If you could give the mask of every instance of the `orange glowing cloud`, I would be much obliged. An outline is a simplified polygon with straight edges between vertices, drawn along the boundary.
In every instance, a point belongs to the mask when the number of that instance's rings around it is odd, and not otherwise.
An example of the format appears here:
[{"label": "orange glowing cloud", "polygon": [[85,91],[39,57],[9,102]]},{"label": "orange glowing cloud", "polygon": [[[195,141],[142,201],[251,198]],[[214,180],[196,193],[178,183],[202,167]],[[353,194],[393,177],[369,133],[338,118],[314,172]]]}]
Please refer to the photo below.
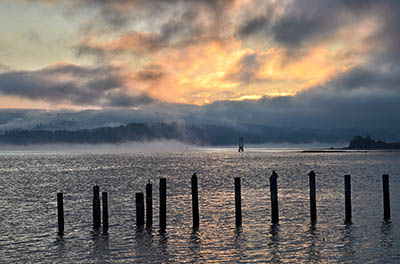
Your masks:
[{"label": "orange glowing cloud", "polygon": [[[366,40],[378,30],[379,24],[377,19],[369,17],[360,20],[352,26],[339,28],[329,36],[312,41],[300,48],[296,49],[289,48],[272,41],[267,44],[261,44],[257,42],[253,45],[234,35],[219,33],[215,35],[199,32],[186,38],[179,35],[171,41],[164,33],[140,30],[125,33],[115,39],[102,37],[92,37],[82,42],[79,48],[82,53],[90,53],[110,56],[112,63],[118,63],[126,68],[124,80],[131,93],[144,93],[158,100],[176,103],[196,104],[201,105],[220,100],[255,100],[266,96],[270,97],[292,95],[315,86],[323,84],[361,63],[372,48]],[[251,1],[244,0],[235,2],[225,16],[237,11]],[[208,27],[212,26],[208,17],[199,15],[196,19]]]}]

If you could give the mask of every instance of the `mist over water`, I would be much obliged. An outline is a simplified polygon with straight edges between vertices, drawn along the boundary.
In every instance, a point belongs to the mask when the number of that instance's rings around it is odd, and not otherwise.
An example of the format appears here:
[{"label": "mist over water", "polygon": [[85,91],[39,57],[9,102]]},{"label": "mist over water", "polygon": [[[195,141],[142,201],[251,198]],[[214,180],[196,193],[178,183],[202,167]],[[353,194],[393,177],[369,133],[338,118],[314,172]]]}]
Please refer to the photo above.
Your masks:
[{"label": "mist over water", "polygon": [[[2,151],[0,157],[0,262],[11,263],[191,263],[199,262],[236,263],[294,262],[301,263],[325,262],[356,263],[397,263],[400,259],[400,203],[400,177],[400,153],[395,152],[341,153],[303,153],[299,151],[251,149],[239,154],[236,148],[186,150],[186,146],[177,144],[174,152],[161,142],[145,152],[116,153],[102,147],[102,152],[93,153],[68,151]],[[153,182],[154,228],[148,231],[135,228],[135,192],[144,192],[148,179]],[[92,187],[97,183],[101,191],[107,191],[109,196],[110,227],[108,235],[92,232]],[[273,169],[278,173],[280,217],[279,225],[270,225],[269,177]],[[158,232],[158,182],[160,177],[167,177],[167,229],[165,233]],[[192,173],[197,172],[199,183],[200,228],[196,232],[192,230],[190,180]],[[311,170],[316,171],[318,220],[314,226],[309,223],[309,194],[307,173]],[[384,172],[390,174],[392,221],[384,223],[383,218],[381,177]],[[236,175],[242,177],[242,199],[243,227],[235,229],[233,179]],[[353,224],[344,224],[344,174],[352,174]],[[63,238],[57,237],[56,193],[60,191],[64,192],[65,234]]]},{"label": "mist over water", "polygon": [[46,144],[40,145],[36,144],[20,145],[0,145],[0,155],[7,153],[7,154],[16,153],[22,153],[26,152],[30,153],[34,152],[55,153],[95,153],[99,154],[110,153],[151,153],[174,152],[180,152],[199,149],[197,148],[199,147],[172,140],[161,140],[159,141],[156,140],[148,142],[127,142],[115,144]]}]

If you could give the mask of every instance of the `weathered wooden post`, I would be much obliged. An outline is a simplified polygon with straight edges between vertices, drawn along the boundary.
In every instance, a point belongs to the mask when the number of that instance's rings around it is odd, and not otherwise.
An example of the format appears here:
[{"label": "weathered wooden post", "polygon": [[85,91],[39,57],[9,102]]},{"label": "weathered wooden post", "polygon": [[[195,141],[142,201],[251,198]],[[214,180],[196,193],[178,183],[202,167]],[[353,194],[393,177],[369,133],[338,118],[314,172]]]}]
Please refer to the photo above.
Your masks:
[{"label": "weathered wooden post", "polygon": [[193,228],[198,228],[199,226],[199,213],[198,194],[198,181],[196,173],[195,172],[192,176],[191,181],[192,202],[192,206],[193,222]]},{"label": "weathered wooden post", "polygon": [[136,193],[136,226],[139,227],[143,227],[144,225],[144,198],[143,193]]},{"label": "weathered wooden post", "polygon": [[99,189],[99,185],[98,187],[97,185],[93,187],[93,228],[95,229],[99,229],[101,225],[101,211],[100,204]]},{"label": "weathered wooden post", "polygon": [[150,228],[152,227],[153,219],[152,196],[152,185],[149,180],[147,185],[146,186],[146,228]]},{"label": "weathered wooden post", "polygon": [[106,233],[108,232],[109,225],[108,214],[108,193],[106,192],[102,192],[102,206],[103,226],[103,232]]},{"label": "weathered wooden post", "polygon": [[63,193],[57,193],[57,202],[58,220],[58,234],[59,236],[63,236],[64,232],[64,215],[63,198]]},{"label": "weathered wooden post", "polygon": [[241,179],[240,177],[236,177],[234,178],[235,194],[235,210],[236,226],[239,227],[242,225],[242,220],[241,201]]},{"label": "weathered wooden post", "polygon": [[166,198],[167,200],[166,193],[166,178],[160,178],[159,193],[160,191],[160,212],[159,221],[160,229],[161,231],[165,231],[166,227]]},{"label": "weathered wooden post", "polygon": [[351,176],[349,175],[345,175],[345,216],[346,222],[351,222],[352,216],[351,196]]},{"label": "weathered wooden post", "polygon": [[383,187],[383,197],[384,215],[384,220],[389,220],[391,216],[390,207],[390,201],[389,182],[389,176],[388,174],[384,174],[382,175]]},{"label": "weathered wooden post", "polygon": [[309,176],[310,197],[310,210],[311,222],[315,222],[317,218],[316,203],[316,190],[315,175],[314,171],[310,171]]},{"label": "weathered wooden post", "polygon": [[270,182],[271,202],[271,222],[274,223],[278,223],[279,221],[279,216],[278,199],[278,195],[277,180],[278,176],[274,170],[272,174],[270,177]]}]

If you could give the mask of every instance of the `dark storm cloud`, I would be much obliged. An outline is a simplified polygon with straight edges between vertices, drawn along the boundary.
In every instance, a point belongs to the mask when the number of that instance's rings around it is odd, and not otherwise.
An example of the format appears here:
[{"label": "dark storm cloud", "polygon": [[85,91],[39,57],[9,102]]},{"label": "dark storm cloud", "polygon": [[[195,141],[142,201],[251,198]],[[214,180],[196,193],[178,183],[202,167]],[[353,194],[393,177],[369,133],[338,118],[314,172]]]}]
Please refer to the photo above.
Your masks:
[{"label": "dark storm cloud", "polygon": [[[152,99],[144,95],[132,96],[127,91],[118,68],[105,66],[99,67],[86,67],[68,64],[48,67],[37,71],[17,71],[0,74],[0,93],[7,95],[36,100],[42,100],[55,103],[69,103],[77,105],[118,106],[117,102],[123,102],[123,106],[134,106],[151,102]],[[117,99],[124,97],[124,101]]]},{"label": "dark storm cloud", "polygon": [[396,91],[400,92],[400,65],[391,63],[389,64],[380,65],[378,64],[369,66],[359,66],[345,73],[336,80],[326,85],[333,87],[338,90],[363,90],[364,92],[368,92],[368,90],[381,91],[381,92],[390,91]]},{"label": "dark storm cloud", "polygon": [[285,8],[283,14],[276,15],[276,8],[273,4],[267,7],[264,15],[259,15],[255,17],[249,16],[238,30],[239,35],[244,37],[260,35],[271,36],[280,43],[291,47],[295,47],[330,35],[342,27],[345,27],[354,23],[362,17],[378,13],[382,15],[381,18],[388,27],[392,18],[397,18],[396,10],[400,7],[400,2],[391,0],[377,1],[351,0],[353,1],[341,0],[334,1],[328,0],[302,0],[288,3]]},{"label": "dark storm cloud", "polygon": [[123,92],[119,92],[115,93],[112,93],[108,95],[107,100],[105,104],[105,106],[118,107],[129,107],[142,105],[146,104],[150,104],[156,102],[152,98],[146,95],[131,96]]}]

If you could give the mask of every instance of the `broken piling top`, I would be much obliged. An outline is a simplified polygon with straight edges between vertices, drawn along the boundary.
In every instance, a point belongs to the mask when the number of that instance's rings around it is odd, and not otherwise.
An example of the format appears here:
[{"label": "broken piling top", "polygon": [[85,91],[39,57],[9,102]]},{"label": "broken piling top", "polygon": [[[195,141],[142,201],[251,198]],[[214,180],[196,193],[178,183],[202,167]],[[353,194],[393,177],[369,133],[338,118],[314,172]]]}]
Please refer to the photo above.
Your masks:
[{"label": "broken piling top", "polygon": [[272,181],[276,181],[278,177],[277,173],[274,171],[273,170],[271,177],[270,175],[270,179],[271,183]]}]

